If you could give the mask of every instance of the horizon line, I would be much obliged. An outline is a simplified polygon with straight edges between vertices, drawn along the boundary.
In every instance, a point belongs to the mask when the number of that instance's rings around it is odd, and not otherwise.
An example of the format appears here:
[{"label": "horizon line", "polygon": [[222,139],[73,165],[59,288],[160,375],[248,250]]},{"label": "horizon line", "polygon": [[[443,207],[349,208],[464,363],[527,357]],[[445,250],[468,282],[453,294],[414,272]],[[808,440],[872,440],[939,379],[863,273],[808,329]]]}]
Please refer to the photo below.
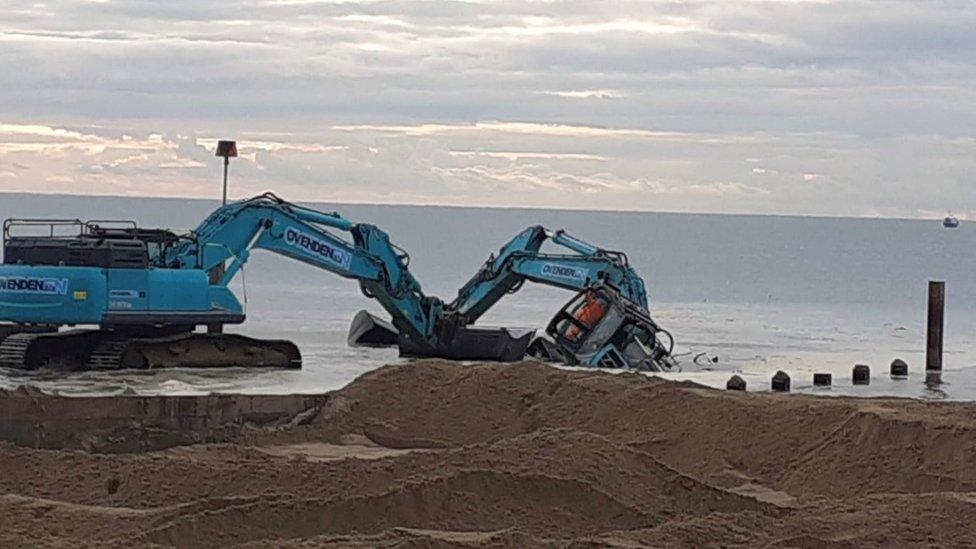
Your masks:
[{"label": "horizon line", "polygon": [[[720,216],[751,217],[780,217],[822,219],[879,220],[920,221],[940,221],[941,217],[860,216],[852,216],[825,214],[779,213],[758,213],[698,211],[652,210],[630,209],[604,209],[561,207],[498,205],[483,204],[475,205],[466,205],[443,203],[387,202],[347,201],[330,201],[319,199],[298,198],[287,202],[302,202],[312,204],[401,207],[428,207],[466,209],[487,209],[491,210],[506,209],[538,211],[640,214]],[[129,195],[119,194],[21,191],[13,190],[0,190],[0,196],[13,195],[56,197],[143,199],[212,201],[220,202],[220,197],[209,198],[196,196]],[[244,200],[251,197],[244,197],[235,199],[228,199],[229,202]],[[968,219],[960,219],[960,223],[967,223]]]}]

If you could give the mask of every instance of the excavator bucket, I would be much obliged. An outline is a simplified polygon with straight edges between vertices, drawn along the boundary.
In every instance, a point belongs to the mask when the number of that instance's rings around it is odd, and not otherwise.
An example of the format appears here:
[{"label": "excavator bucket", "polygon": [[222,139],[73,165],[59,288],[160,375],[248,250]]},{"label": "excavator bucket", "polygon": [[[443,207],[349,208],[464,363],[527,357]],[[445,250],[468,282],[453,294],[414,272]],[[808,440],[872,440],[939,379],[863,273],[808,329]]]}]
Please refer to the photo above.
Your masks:
[{"label": "excavator bucket", "polygon": [[526,352],[535,335],[535,330],[468,326],[457,328],[450,333],[441,334],[436,346],[431,346],[425,342],[418,344],[404,334],[399,333],[391,323],[362,310],[353,319],[347,339],[348,345],[356,347],[398,347],[401,357],[421,357],[442,358],[456,360],[475,360],[513,362],[521,360],[526,356]]},{"label": "excavator bucket", "polygon": [[432,357],[456,360],[466,360],[514,362],[524,359],[527,349],[535,335],[535,330],[468,326],[456,330],[452,336],[439,341],[433,352],[424,347],[412,344],[410,338],[400,337],[399,348],[401,356],[414,357]]},{"label": "excavator bucket", "polygon": [[348,345],[352,347],[391,347],[397,345],[398,337],[398,332],[393,324],[374,315],[365,310],[360,310],[355,316],[351,324],[347,338]]}]

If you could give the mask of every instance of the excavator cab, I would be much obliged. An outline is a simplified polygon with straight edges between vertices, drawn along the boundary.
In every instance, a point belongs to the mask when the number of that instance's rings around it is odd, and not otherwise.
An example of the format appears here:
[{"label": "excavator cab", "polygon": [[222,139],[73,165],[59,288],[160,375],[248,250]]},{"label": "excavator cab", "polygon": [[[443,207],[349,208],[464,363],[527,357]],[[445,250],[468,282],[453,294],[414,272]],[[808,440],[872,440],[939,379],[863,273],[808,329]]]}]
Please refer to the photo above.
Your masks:
[{"label": "excavator cab", "polygon": [[[622,368],[646,371],[671,371],[677,369],[677,364],[671,355],[673,344],[668,333],[662,329],[641,309],[623,298],[613,288],[604,286],[581,292],[568,302],[549,324],[545,331],[552,341],[537,341],[530,349],[531,354],[544,359],[557,359],[565,363],[608,368]],[[667,346],[659,339],[660,334],[667,335]]]}]

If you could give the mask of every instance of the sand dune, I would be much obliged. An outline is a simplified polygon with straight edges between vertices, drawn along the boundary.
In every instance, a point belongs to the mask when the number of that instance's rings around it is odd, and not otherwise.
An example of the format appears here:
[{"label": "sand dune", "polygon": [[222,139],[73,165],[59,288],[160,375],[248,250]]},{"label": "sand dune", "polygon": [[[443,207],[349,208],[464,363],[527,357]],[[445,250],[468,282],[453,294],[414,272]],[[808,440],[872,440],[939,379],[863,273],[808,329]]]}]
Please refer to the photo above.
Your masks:
[{"label": "sand dune", "polygon": [[[72,544],[77,540],[116,546],[148,545],[189,547],[238,546],[514,546],[695,546],[843,547],[976,545],[976,405],[932,403],[893,399],[857,399],[729,393],[634,375],[563,371],[536,364],[466,366],[444,361],[420,361],[369,372],[343,390],[323,397],[283,402],[235,402],[240,414],[209,401],[199,409],[221,409],[220,420],[187,422],[181,432],[162,436],[155,430],[178,428],[170,421],[123,417],[85,399],[68,402],[26,391],[0,395],[0,410],[8,410],[6,431],[22,433],[21,418],[49,434],[35,437],[45,449],[0,445],[0,545],[7,547]],[[45,427],[43,408],[90,419],[90,432],[53,435],[58,430]],[[153,441],[147,450],[131,441]],[[113,423],[96,420],[113,414]]]}]

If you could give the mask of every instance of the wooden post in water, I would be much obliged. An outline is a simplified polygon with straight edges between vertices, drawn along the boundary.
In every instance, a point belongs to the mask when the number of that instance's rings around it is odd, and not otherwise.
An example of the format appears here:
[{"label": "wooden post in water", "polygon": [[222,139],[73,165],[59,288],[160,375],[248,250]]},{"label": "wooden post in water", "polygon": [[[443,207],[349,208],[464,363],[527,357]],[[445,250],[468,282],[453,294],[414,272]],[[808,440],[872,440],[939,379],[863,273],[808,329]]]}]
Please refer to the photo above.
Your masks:
[{"label": "wooden post in water", "polygon": [[943,339],[945,292],[945,283],[941,281],[930,281],[928,288],[928,310],[927,333],[926,370],[942,371],[943,359]]}]

